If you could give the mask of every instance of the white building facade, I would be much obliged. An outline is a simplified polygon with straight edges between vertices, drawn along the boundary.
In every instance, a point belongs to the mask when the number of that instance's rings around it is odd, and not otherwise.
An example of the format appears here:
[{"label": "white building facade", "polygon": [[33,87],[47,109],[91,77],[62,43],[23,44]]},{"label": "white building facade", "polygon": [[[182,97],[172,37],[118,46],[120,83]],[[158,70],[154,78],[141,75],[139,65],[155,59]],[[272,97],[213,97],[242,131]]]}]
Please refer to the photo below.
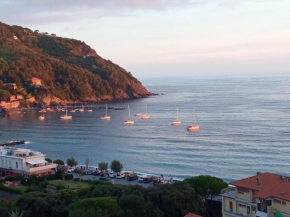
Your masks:
[{"label": "white building facade", "polygon": [[12,147],[0,147],[0,176],[4,177],[13,176],[28,176],[34,174],[39,176],[43,176],[57,173],[56,172],[57,164],[47,162],[45,159],[45,154],[41,153],[42,152],[35,151],[28,149],[24,149]]}]

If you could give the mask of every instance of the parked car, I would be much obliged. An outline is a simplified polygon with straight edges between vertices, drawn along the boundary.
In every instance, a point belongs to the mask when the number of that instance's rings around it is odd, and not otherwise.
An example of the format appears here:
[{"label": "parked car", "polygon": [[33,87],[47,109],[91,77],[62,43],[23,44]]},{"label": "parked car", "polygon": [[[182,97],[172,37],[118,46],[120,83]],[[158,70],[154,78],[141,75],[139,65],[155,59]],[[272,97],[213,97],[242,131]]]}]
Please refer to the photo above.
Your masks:
[{"label": "parked car", "polygon": [[154,179],[153,181],[153,185],[156,185],[161,183],[161,180],[159,179]]},{"label": "parked car", "polygon": [[65,172],[70,173],[74,172],[75,169],[71,168],[70,168]]},{"label": "parked car", "polygon": [[102,176],[104,177],[100,177],[99,180],[106,181],[110,181],[110,178],[106,176]]},{"label": "parked car", "polygon": [[128,177],[127,175],[127,180],[129,181],[133,181],[138,179],[138,175],[134,173],[132,175],[131,173]]},{"label": "parked car", "polygon": [[112,172],[110,172],[109,175],[110,178],[116,178],[116,173]]},{"label": "parked car", "polygon": [[144,177],[143,180],[144,183],[149,183],[153,181],[153,178],[151,177]]},{"label": "parked car", "polygon": [[99,170],[95,171],[93,173],[94,176],[101,176],[102,174],[103,173]]},{"label": "parked car", "polygon": [[92,175],[93,173],[93,171],[89,170],[85,171],[85,174],[88,175]]},{"label": "parked car", "polygon": [[125,173],[118,173],[116,176],[117,179],[124,179],[126,175]]}]

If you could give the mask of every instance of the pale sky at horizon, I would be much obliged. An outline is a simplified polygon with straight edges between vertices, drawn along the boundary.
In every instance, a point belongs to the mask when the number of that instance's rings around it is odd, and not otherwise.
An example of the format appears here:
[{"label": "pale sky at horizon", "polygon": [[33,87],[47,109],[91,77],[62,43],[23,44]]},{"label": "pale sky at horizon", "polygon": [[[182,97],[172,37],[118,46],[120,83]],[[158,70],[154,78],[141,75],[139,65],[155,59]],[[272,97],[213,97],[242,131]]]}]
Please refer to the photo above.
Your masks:
[{"label": "pale sky at horizon", "polygon": [[60,0],[45,0],[41,1],[33,0],[4,0],[0,7],[0,21],[12,25],[20,25],[34,30],[38,29],[44,32],[54,33],[59,36],[73,38],[84,41],[93,48],[99,55],[116,63],[132,73],[135,77],[150,77],[203,75],[268,73],[290,73],[290,0],[161,0],[84,0],[80,1]]}]

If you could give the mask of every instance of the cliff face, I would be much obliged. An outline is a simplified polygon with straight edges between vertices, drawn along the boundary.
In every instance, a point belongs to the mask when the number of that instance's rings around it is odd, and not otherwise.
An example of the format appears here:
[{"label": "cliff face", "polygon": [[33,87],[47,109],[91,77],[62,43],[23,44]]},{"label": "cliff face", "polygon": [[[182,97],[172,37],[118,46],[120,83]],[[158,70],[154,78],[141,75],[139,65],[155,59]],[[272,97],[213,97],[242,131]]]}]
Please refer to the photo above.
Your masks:
[{"label": "cliff face", "polygon": [[82,41],[54,36],[54,34],[50,35],[18,26],[9,26],[0,22],[0,82],[7,83],[16,83],[18,87],[24,87],[26,79],[34,77],[40,78],[43,84],[41,88],[26,88],[28,94],[35,95],[37,99],[56,99],[72,101],[78,100],[81,101],[90,100],[95,101],[121,99],[130,99],[144,97],[150,95],[150,92],[130,73],[124,69],[110,61],[104,59],[97,54],[96,51]]}]

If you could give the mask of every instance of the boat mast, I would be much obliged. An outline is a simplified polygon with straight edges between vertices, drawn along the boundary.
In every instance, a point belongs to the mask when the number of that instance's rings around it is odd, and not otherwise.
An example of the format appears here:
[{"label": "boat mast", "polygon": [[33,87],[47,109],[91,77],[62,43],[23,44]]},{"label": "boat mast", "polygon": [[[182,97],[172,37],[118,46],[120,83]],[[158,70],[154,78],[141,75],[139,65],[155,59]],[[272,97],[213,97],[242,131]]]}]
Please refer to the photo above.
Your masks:
[{"label": "boat mast", "polygon": [[105,116],[107,116],[107,103],[106,106],[106,111]]},{"label": "boat mast", "polygon": [[177,111],[177,121],[178,119],[178,107],[176,111]]},{"label": "boat mast", "polygon": [[130,119],[130,108],[128,104],[128,111],[129,121]]}]

